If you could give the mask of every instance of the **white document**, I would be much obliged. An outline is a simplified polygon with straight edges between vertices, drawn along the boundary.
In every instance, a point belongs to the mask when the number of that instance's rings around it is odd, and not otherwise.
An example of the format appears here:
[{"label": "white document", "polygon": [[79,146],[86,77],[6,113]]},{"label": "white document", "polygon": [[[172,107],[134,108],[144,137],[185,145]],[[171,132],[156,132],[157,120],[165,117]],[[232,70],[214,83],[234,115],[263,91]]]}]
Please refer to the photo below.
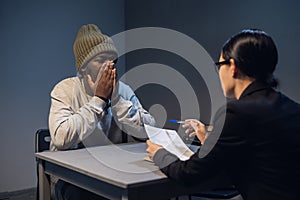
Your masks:
[{"label": "white document", "polygon": [[153,143],[163,146],[166,150],[175,155],[181,160],[184,161],[189,159],[194,153],[194,152],[190,150],[187,146],[182,140],[178,134],[175,130],[163,129],[151,126],[145,124],[144,126],[150,141]]}]

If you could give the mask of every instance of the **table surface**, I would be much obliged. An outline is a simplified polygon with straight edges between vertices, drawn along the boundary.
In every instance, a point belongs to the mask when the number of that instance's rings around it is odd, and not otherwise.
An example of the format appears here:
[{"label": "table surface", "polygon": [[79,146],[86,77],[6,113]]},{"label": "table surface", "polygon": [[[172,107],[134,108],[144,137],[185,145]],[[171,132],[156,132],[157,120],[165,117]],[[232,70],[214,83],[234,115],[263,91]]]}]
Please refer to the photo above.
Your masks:
[{"label": "table surface", "polygon": [[[56,176],[88,190],[110,199],[130,199],[137,200],[142,198],[146,200],[155,199],[168,199],[177,196],[194,193],[203,189],[203,186],[193,186],[186,187],[167,178],[158,168],[153,162],[143,160],[147,155],[146,150],[147,146],[146,143],[127,143],[123,144],[92,147],[77,150],[65,151],[58,151],[54,152],[46,151],[35,154],[39,161],[40,177],[40,192],[43,199],[50,199],[49,188],[49,180],[42,178],[44,173]],[[190,147],[194,152],[199,147],[190,145]]]},{"label": "table surface", "polygon": [[53,152],[47,151],[39,153],[36,153],[36,157],[73,170],[84,174],[91,177],[123,188],[127,188],[133,185],[145,182],[159,180],[168,178],[151,162],[143,160],[147,156],[146,151],[147,147],[145,143],[136,143],[132,144],[113,145],[92,147],[83,149],[68,151],[61,151]]}]

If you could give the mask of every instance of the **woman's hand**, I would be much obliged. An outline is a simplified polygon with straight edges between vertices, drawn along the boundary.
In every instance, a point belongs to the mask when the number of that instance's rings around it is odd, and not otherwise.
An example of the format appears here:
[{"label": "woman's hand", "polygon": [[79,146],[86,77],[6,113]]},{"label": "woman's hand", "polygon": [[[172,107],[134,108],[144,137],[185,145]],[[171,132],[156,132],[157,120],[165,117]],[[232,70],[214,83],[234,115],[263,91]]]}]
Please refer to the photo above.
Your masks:
[{"label": "woman's hand", "polygon": [[182,127],[187,129],[186,130],[185,133],[188,134],[189,137],[192,137],[196,135],[199,140],[200,140],[201,144],[203,144],[207,136],[206,128],[204,124],[199,121],[195,119],[187,119],[183,125]]},{"label": "woman's hand", "polygon": [[147,150],[146,148],[146,152],[147,152],[149,157],[152,159],[154,155],[158,150],[164,148],[161,146],[153,143],[149,140],[146,141],[146,142],[148,146]]}]

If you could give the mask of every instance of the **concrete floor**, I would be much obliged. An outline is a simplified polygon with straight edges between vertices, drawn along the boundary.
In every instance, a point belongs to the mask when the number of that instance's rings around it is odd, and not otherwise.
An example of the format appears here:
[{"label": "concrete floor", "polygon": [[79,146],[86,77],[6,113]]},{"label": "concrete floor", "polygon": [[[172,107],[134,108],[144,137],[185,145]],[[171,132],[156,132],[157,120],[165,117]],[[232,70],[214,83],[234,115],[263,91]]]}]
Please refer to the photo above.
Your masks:
[{"label": "concrete floor", "polygon": [[36,198],[36,188],[29,188],[31,189],[20,190],[22,191],[8,192],[0,193],[0,200],[35,200]]},{"label": "concrete floor", "polygon": [[[30,188],[32,189],[27,189],[19,191],[6,193],[0,193],[0,200],[35,200],[36,198],[36,189],[34,188]],[[192,200],[214,200],[212,199],[196,197],[192,197]],[[181,196],[177,198],[179,199],[177,200],[188,200],[188,196]],[[236,197],[229,199],[232,200],[241,200],[243,199],[239,196],[236,196]],[[173,200],[175,200],[175,198],[170,199]]]}]

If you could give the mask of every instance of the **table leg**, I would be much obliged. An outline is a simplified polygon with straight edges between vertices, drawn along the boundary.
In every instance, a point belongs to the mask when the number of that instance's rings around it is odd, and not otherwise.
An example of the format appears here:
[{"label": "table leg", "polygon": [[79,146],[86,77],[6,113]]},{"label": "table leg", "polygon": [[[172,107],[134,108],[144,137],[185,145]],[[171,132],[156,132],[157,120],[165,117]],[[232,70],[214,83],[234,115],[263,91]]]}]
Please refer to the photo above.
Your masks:
[{"label": "table leg", "polygon": [[39,200],[50,200],[50,180],[49,176],[45,174],[44,165],[44,161],[40,160],[38,160],[38,169],[39,177],[38,175],[39,181]]},{"label": "table leg", "polygon": [[122,198],[120,199],[124,200],[128,200],[128,191],[126,190],[127,191],[123,191],[122,196]]}]

